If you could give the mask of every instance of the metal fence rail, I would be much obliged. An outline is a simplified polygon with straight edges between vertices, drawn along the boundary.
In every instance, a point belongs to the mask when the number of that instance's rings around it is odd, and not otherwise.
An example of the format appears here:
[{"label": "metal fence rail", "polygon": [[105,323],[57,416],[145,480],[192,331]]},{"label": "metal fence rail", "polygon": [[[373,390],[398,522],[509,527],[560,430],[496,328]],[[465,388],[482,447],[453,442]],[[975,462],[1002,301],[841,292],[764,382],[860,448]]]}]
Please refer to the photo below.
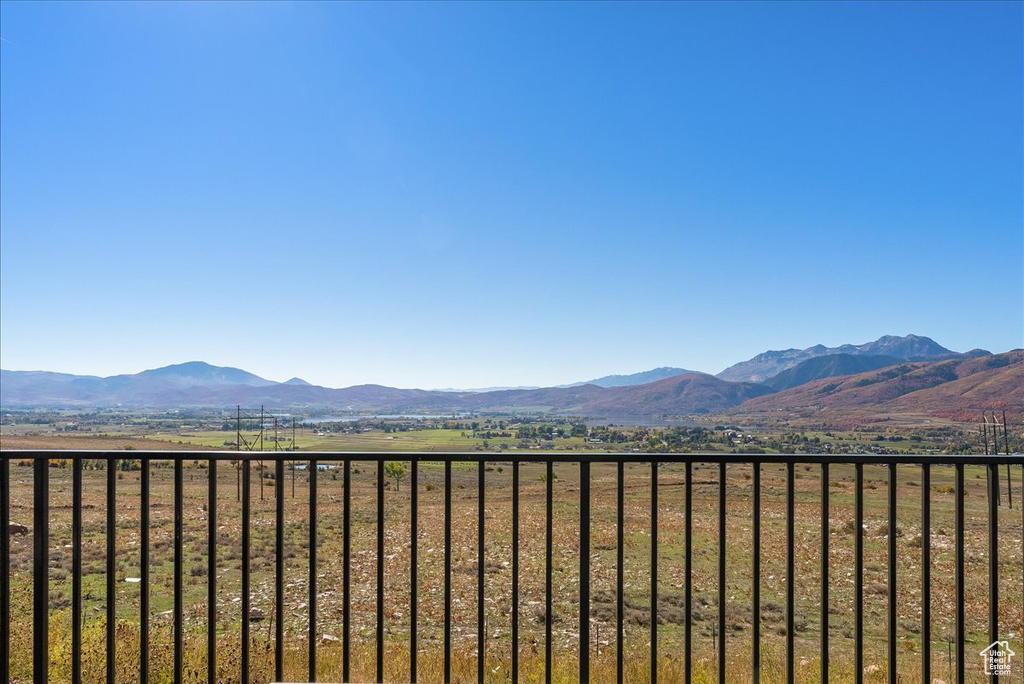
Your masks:
[{"label": "metal fence rail", "polygon": [[[718,635],[726,635],[726,574],[727,464],[753,467],[752,553],[751,557],[753,633],[750,657],[754,682],[761,679],[761,469],[770,463],[786,466],[786,597],[785,664],[787,681],[794,682],[795,564],[795,465],[818,466],[821,480],[820,677],[825,683],[829,676],[829,467],[836,464],[854,465],[854,677],[858,684],[864,679],[864,465],[888,467],[888,634],[887,653],[889,682],[896,683],[897,640],[896,585],[896,478],[898,469],[916,469],[921,474],[921,680],[931,683],[931,471],[935,465],[955,468],[956,682],[964,682],[964,465],[985,466],[988,471],[988,629],[991,642],[999,640],[998,466],[1024,464],[1022,456],[767,455],[705,454],[544,454],[412,453],[321,453],[4,451],[0,460],[0,521],[5,531],[0,540],[0,681],[10,681],[11,603],[10,568],[10,464],[17,460],[33,460],[33,676],[36,683],[48,682],[50,459],[70,459],[72,471],[72,678],[78,684],[82,676],[82,468],[85,460],[101,459],[106,462],[106,681],[114,683],[116,639],[115,569],[116,553],[115,516],[117,497],[116,460],[129,457],[141,463],[141,575],[139,679],[144,684],[150,679],[150,466],[155,460],[174,464],[173,547],[173,680],[181,682],[183,657],[183,465],[187,460],[204,463],[208,477],[207,616],[208,681],[217,681],[217,464],[224,461],[241,462],[241,680],[250,681],[251,539],[251,467],[254,460],[274,462],[277,487],[283,486],[285,460],[309,464],[308,679],[315,682],[317,668],[317,480],[320,463],[343,467],[342,636],[342,678],[348,682],[351,670],[351,595],[352,463],[376,463],[377,508],[376,681],[384,681],[384,645],[385,461],[410,463],[410,674],[417,681],[419,574],[417,533],[419,529],[418,478],[420,463],[444,463],[444,679],[451,681],[452,623],[452,463],[476,463],[478,471],[477,622],[477,681],[485,679],[485,473],[487,463],[512,464],[512,530],[511,682],[519,682],[520,465],[526,463],[546,466],[544,656],[547,682],[552,676],[553,465],[579,465],[579,681],[591,680],[591,464],[616,463],[616,678],[624,681],[624,465],[642,464],[650,467],[650,681],[656,684],[658,659],[658,523],[659,463],[684,465],[684,674],[687,683],[692,673],[693,464],[718,464]],[[274,604],[277,616],[284,614],[284,497],[278,494],[275,506]],[[282,619],[277,620],[274,635],[274,674],[281,681],[286,641]],[[717,648],[718,681],[729,682],[725,647]],[[1009,567],[1008,572],[1024,580],[1024,567]]]}]

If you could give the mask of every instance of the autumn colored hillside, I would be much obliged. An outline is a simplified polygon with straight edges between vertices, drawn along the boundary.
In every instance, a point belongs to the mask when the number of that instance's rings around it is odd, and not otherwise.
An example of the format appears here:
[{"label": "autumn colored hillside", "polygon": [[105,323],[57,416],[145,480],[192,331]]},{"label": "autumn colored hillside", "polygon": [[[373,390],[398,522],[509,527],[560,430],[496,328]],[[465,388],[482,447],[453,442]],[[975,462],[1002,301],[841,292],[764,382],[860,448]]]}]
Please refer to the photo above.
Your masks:
[{"label": "autumn colored hillside", "polygon": [[1020,423],[1024,415],[1024,349],[976,358],[962,358],[930,363],[905,363],[865,373],[819,380],[789,390],[749,400],[730,413],[748,420],[812,420],[817,423],[839,427],[881,421],[891,417],[912,415],[959,420],[973,420],[983,411],[1006,411],[1011,422]]}]

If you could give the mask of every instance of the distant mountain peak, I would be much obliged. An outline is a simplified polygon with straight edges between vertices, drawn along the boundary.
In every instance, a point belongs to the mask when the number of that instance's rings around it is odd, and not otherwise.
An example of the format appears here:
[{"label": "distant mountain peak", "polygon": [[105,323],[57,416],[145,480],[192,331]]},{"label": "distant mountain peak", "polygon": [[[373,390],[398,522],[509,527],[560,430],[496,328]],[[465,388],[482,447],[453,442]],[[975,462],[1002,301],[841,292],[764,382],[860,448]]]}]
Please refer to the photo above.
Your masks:
[{"label": "distant mountain peak", "polygon": [[251,373],[237,368],[216,366],[202,361],[190,361],[183,363],[170,365],[151,370],[147,370],[134,375],[117,376],[123,378],[157,378],[183,385],[206,384],[235,384],[261,386],[276,384]]},{"label": "distant mountain peak", "polygon": [[305,386],[313,386],[308,382],[298,377],[294,377],[282,383],[286,385]]},{"label": "distant mountain peak", "polygon": [[902,358],[911,358],[934,359],[942,356],[951,357],[957,354],[940,345],[930,338],[911,334],[903,336],[885,335],[874,341],[856,347],[860,353],[870,355],[887,355]]},{"label": "distant mountain peak", "polygon": [[934,361],[961,357],[962,355],[943,347],[930,338],[911,334],[903,336],[884,335],[874,341],[858,345],[846,344],[832,348],[819,344],[802,350],[794,349],[764,352],[748,360],[729,367],[715,376],[721,379],[737,382],[763,382],[812,358],[838,354],[847,354],[859,356],[880,356],[891,357],[899,360]]},{"label": "distant mountain peak", "polygon": [[147,370],[140,373],[145,373],[153,375],[177,374],[184,375],[197,375],[206,374],[217,368],[209,363],[202,361],[188,361]]},{"label": "distant mountain peak", "polygon": [[606,388],[642,385],[685,374],[698,373],[698,371],[672,367],[660,367],[650,370],[631,374],[619,375],[608,375],[581,383],[577,383],[568,386],[588,385],[588,384]]}]

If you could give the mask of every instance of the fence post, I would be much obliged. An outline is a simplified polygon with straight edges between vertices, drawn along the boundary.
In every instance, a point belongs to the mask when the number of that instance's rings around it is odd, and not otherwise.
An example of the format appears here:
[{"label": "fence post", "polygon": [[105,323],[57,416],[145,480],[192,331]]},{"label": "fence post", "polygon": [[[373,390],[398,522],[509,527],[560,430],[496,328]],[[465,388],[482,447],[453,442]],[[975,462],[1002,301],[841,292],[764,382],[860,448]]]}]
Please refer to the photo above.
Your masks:
[{"label": "fence post", "polygon": [[590,622],[590,491],[591,479],[589,462],[580,462],[580,469],[580,589],[579,624],[580,628],[579,645],[580,650],[579,669],[579,680],[581,684],[587,684],[590,680],[590,637],[589,632]]},{"label": "fence post", "polygon": [[[33,640],[33,679],[36,684],[48,684],[49,649],[48,644],[49,620],[49,576],[48,572],[49,560],[48,548],[49,536],[48,532],[49,504],[48,459],[37,457],[34,461],[34,527],[33,531],[34,553],[33,567],[34,573],[33,597],[34,601],[33,620],[34,631]],[[8,530],[4,529],[2,534],[9,535]]]}]

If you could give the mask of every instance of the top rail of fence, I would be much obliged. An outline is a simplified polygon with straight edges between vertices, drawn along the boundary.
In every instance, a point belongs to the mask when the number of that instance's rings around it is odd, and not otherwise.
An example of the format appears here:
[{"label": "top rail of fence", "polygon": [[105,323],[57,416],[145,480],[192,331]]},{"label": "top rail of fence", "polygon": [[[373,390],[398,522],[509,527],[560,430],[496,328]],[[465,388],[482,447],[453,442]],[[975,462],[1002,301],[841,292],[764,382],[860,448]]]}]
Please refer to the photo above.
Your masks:
[{"label": "top rail of fence", "polygon": [[607,453],[565,452],[554,453],[545,451],[539,453],[505,452],[378,451],[370,452],[348,451],[283,451],[141,450],[18,450],[0,450],[0,458],[9,460],[69,458],[74,459],[101,459],[115,457],[152,460],[283,461],[369,462],[402,460],[424,462],[444,462],[571,463],[649,463],[653,461],[669,464],[703,463],[820,464],[860,464],[954,465],[958,464],[995,465],[1024,463],[1024,454],[996,455],[940,454],[769,454],[713,452],[673,453],[629,452]]}]

